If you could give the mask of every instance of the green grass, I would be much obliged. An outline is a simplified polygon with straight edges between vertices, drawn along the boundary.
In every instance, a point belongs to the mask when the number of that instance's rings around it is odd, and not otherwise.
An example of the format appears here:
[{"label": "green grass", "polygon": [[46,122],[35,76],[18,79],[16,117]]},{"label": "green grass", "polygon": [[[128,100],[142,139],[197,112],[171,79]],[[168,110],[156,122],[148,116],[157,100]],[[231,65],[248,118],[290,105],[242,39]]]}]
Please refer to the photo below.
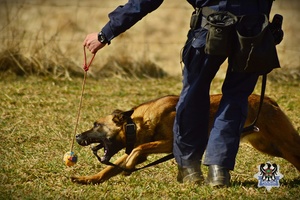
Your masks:
[{"label": "green grass", "polygon": [[[66,167],[62,161],[63,154],[69,150],[71,141],[73,136],[81,89],[82,78],[75,78],[71,81],[35,76],[23,77],[9,76],[0,80],[1,91],[0,96],[0,199],[244,199],[299,199],[300,179],[299,172],[289,163],[282,159],[264,155],[258,152],[248,145],[242,144],[238,154],[236,168],[232,175],[232,187],[217,190],[206,186],[198,186],[176,183],[177,172],[176,163],[172,160],[150,168],[134,173],[130,176],[116,176],[100,185],[80,185],[72,183],[69,177],[73,175],[93,175],[105,167],[97,161],[88,147],[82,147],[75,144],[74,151],[78,154],[79,160],[74,167]],[[126,79],[112,78],[97,80],[88,77],[84,96],[80,122],[78,128],[78,133],[91,127],[94,120],[99,117],[110,113],[117,108],[125,110],[145,101],[169,94],[179,94],[181,87],[181,78],[145,79]],[[299,132],[300,128],[299,113],[300,109],[299,82],[291,84],[274,83],[268,82],[267,94],[277,100]],[[264,188],[257,188],[257,180],[253,177],[257,172],[257,165],[268,161],[280,165],[280,170],[284,177],[280,181],[281,187],[272,189],[270,193]],[[213,93],[218,93],[220,88],[221,80],[215,80],[212,86]],[[148,159],[152,161],[164,155],[153,155]],[[204,175],[208,170],[203,167]],[[256,93],[260,92],[258,84]]]}]

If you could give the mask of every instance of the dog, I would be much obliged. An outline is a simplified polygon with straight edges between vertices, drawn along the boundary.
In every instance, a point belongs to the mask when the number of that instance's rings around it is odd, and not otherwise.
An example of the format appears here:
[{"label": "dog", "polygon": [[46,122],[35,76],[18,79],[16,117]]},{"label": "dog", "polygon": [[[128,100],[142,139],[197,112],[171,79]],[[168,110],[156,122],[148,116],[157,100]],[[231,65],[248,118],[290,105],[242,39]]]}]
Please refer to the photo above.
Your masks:
[{"label": "dog", "polygon": [[[79,145],[86,146],[95,143],[100,143],[95,150],[104,149],[104,155],[99,160],[104,163],[108,163],[111,157],[126,147],[126,137],[130,138],[126,134],[126,128],[128,124],[135,126],[136,136],[134,139],[133,150],[129,153],[123,155],[114,162],[114,166],[108,166],[98,173],[90,176],[74,176],[70,178],[74,182],[84,184],[99,184],[126,170],[134,170],[136,165],[145,161],[148,154],[165,153],[171,153],[173,142],[173,132],[172,132],[174,120],[176,113],[175,107],[178,101],[179,96],[170,95],[147,102],[135,107],[128,111],[115,110],[112,114],[101,118],[96,121],[91,129],[76,136],[76,140]],[[259,127],[259,131],[250,131],[241,135],[241,141],[250,143],[256,149],[261,152],[272,156],[281,157],[293,164],[300,173],[300,137],[290,121],[275,101],[268,97],[264,97],[262,108],[256,126]],[[247,126],[253,122],[257,115],[258,108],[260,103],[260,96],[252,94],[248,100],[248,114],[245,126]],[[222,95],[211,95],[210,100],[211,104],[210,109],[210,129],[211,129],[214,117],[221,99]]]}]

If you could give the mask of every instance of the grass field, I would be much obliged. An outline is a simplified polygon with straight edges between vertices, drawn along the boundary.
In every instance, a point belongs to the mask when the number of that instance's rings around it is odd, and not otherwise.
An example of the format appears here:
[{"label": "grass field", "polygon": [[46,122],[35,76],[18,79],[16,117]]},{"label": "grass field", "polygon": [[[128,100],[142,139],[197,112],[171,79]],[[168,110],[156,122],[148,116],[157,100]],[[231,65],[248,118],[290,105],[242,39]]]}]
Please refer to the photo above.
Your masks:
[{"label": "grass field", "polygon": [[[11,76],[1,79],[0,84],[1,91],[0,100],[0,137],[1,141],[0,152],[0,199],[295,199],[299,198],[300,180],[299,172],[289,163],[282,159],[270,157],[262,154],[245,144],[241,145],[238,155],[236,169],[232,173],[232,186],[224,189],[212,189],[206,186],[194,186],[176,183],[177,170],[175,161],[169,161],[133,174],[127,177],[119,175],[100,185],[78,185],[71,182],[69,178],[72,175],[84,175],[93,174],[105,167],[97,161],[88,147],[81,147],[76,144],[73,150],[78,154],[79,162],[73,167],[66,167],[62,161],[63,154],[69,150],[74,131],[76,117],[81,89],[82,78],[75,78],[71,81],[36,76],[24,77]],[[169,94],[178,94],[181,87],[180,77],[168,77],[161,79],[125,79],[113,78],[98,80],[88,77],[87,82],[78,132],[89,129],[96,118],[111,113],[115,108],[126,109],[150,99]],[[300,108],[299,82],[292,84],[274,83],[268,82],[267,94],[277,100],[281,107],[291,119],[298,131],[300,130],[299,112]],[[265,188],[257,188],[257,181],[253,176],[258,172],[257,168],[259,164],[268,161],[280,165],[280,172],[285,176],[280,181],[281,187],[272,189],[269,193]],[[212,93],[219,93],[221,79],[215,79],[212,88]],[[149,160],[152,161],[163,155],[150,156]],[[255,92],[259,94],[259,84]],[[207,170],[204,166],[203,170],[206,175]]]}]

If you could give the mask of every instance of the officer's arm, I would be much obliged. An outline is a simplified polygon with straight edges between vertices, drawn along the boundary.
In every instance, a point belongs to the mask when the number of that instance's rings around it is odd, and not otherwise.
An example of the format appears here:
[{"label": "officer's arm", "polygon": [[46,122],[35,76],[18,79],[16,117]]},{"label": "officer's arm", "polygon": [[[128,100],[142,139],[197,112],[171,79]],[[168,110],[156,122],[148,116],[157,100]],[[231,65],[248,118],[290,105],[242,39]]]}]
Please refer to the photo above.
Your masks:
[{"label": "officer's arm", "polygon": [[159,7],[162,4],[163,0],[129,0],[124,6],[120,6],[115,9],[114,11],[109,14],[109,22],[103,27],[102,32],[105,36],[108,41],[110,41],[114,38],[120,34],[124,32],[149,13],[153,11]]}]

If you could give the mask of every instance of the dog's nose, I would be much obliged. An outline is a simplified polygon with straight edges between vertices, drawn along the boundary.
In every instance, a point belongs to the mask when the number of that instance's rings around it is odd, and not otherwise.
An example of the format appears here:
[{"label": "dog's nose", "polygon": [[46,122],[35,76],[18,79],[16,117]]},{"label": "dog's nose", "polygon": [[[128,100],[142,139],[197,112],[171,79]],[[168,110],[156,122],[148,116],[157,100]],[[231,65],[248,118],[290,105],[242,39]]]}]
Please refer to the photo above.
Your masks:
[{"label": "dog's nose", "polygon": [[78,134],[74,137],[77,139],[80,139],[80,134]]}]

